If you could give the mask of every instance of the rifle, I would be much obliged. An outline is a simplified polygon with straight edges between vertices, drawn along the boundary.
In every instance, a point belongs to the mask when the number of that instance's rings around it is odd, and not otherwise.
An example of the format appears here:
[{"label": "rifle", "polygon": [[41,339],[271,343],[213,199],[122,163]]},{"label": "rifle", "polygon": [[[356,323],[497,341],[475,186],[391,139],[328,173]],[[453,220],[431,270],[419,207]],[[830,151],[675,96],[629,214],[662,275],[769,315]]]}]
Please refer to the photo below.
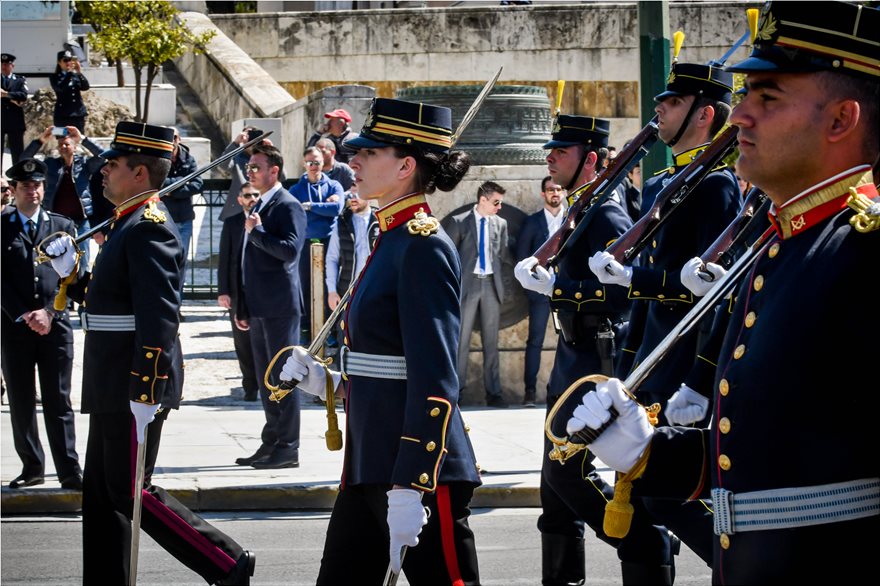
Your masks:
[{"label": "rifle", "polygon": [[738,128],[731,125],[723,132],[683,170],[675,175],[672,179],[657,195],[651,209],[628,230],[605,249],[621,264],[629,264],[654,236],[659,228],[692,192],[697,185],[711,172],[736,145]]},{"label": "rifle", "polygon": [[[762,231],[767,227],[764,219],[769,208],[769,200],[764,192],[757,188],[752,188],[748,192],[737,216],[706,250],[700,257],[704,265],[711,262],[728,269],[732,266],[738,251],[744,243],[757,237],[756,229]],[[709,281],[715,279],[710,272],[701,273],[701,277]]]},{"label": "rifle", "polygon": [[567,247],[574,243],[589,223],[594,212],[624,179],[629,171],[633,169],[656,142],[659,136],[656,115],[627,145],[583,192],[570,207],[559,229],[532,255],[538,259],[539,264],[548,268],[558,263]]}]

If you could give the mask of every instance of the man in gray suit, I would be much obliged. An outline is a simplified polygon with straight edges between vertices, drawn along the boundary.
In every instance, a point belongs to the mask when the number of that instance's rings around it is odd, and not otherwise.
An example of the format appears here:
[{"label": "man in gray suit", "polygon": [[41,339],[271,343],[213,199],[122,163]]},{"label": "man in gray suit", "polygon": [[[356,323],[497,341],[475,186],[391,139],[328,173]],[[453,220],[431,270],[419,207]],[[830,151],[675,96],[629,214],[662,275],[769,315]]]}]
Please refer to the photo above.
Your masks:
[{"label": "man in gray suit", "polygon": [[472,210],[454,216],[447,229],[448,234],[458,251],[461,259],[462,273],[461,332],[457,366],[459,386],[463,389],[467,381],[468,358],[471,334],[478,310],[481,318],[480,328],[484,358],[484,369],[483,376],[487,406],[506,409],[507,405],[502,396],[499,367],[498,342],[500,307],[505,295],[501,271],[503,263],[509,260],[507,222],[497,215],[501,207],[505,189],[493,182],[484,182],[477,191],[477,202]]}]

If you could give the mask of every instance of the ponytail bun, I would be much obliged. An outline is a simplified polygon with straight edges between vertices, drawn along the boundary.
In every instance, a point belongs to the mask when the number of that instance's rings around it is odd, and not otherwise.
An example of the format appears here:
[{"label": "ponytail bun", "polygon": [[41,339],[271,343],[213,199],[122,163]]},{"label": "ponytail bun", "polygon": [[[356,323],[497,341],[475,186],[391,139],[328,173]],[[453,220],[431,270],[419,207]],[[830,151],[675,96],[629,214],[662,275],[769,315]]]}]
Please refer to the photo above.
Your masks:
[{"label": "ponytail bun", "polygon": [[425,187],[426,193],[432,193],[435,189],[445,192],[453,190],[467,173],[471,164],[469,155],[463,151],[452,151],[441,156],[434,174]]}]

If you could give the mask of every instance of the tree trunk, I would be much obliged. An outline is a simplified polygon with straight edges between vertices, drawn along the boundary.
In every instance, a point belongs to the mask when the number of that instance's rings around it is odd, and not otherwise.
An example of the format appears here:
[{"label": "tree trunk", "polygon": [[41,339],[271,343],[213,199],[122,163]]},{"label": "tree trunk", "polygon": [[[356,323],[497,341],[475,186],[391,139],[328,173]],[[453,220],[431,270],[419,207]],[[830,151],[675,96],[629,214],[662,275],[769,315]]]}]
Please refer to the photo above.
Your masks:
[{"label": "tree trunk", "polygon": [[150,104],[150,98],[153,80],[154,80],[158,72],[158,67],[154,64],[149,64],[147,67],[147,80],[145,92],[143,121],[145,122],[148,120],[148,116]]},{"label": "tree trunk", "polygon": [[142,110],[141,99],[140,100],[141,91],[142,65],[134,63],[132,65],[135,77],[135,87],[136,117],[136,121],[141,122],[145,122],[145,118],[141,114]]},{"label": "tree trunk", "polygon": [[118,87],[125,87],[125,83],[123,67],[122,59],[116,59],[115,64],[117,77],[117,81]]}]

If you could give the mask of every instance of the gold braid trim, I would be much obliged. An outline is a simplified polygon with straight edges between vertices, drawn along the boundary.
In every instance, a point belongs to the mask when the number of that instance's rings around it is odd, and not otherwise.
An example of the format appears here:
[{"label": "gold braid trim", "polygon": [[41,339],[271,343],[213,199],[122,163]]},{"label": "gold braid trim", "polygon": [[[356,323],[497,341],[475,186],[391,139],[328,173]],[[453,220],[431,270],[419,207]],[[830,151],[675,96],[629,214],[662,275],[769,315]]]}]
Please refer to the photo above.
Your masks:
[{"label": "gold braid trim", "polygon": [[155,201],[152,201],[146,204],[146,208],[144,212],[144,218],[148,219],[156,223],[166,223],[166,216],[164,212],[158,209]]},{"label": "gold braid trim", "polygon": [[880,228],[880,203],[876,203],[866,196],[858,192],[855,187],[849,187],[850,196],[847,202],[848,206],[857,213],[850,220],[851,226],[857,231],[861,233],[866,233],[874,231]]},{"label": "gold braid trim", "polygon": [[408,232],[412,235],[428,236],[435,233],[439,230],[440,225],[439,221],[435,218],[427,215],[421,207],[418,212],[414,215],[413,219],[409,220],[406,225]]}]

